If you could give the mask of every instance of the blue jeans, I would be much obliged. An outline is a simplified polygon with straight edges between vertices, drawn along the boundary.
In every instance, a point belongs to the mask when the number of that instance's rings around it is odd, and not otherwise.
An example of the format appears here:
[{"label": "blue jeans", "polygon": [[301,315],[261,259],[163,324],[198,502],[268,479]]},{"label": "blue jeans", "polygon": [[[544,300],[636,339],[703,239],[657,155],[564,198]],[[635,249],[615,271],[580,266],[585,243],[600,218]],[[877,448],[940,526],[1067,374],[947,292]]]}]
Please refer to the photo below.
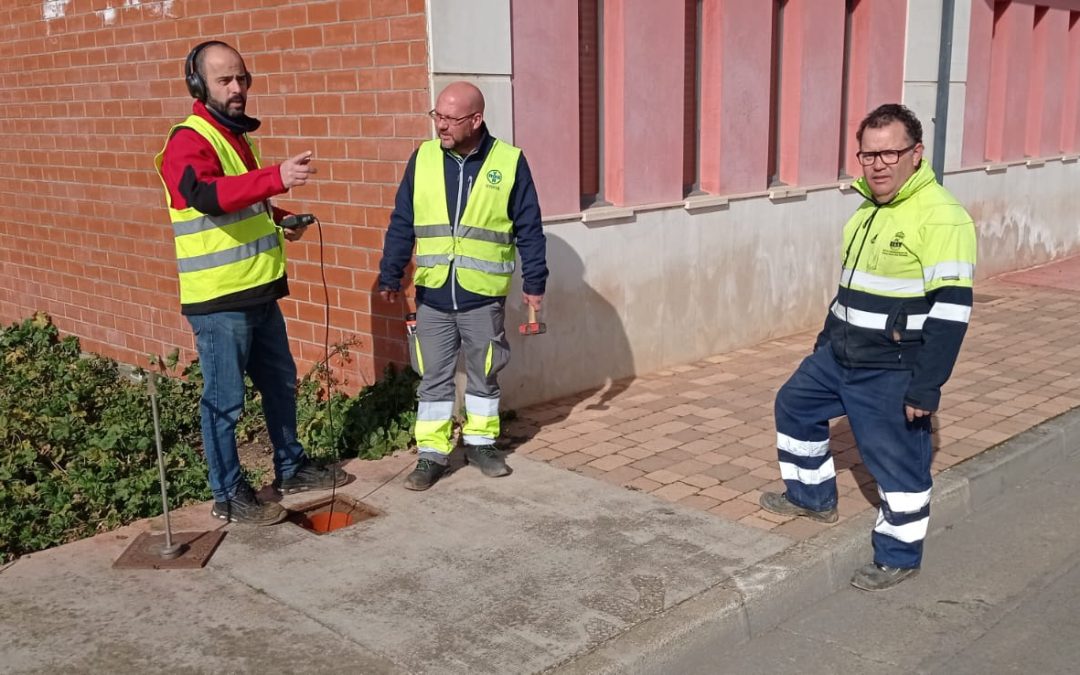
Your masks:
[{"label": "blue jeans", "polygon": [[236,445],[235,429],[244,405],[244,373],[248,374],[260,394],[268,432],[274,451],[273,460],[277,479],[292,477],[305,459],[304,451],[297,439],[296,408],[296,367],[288,345],[285,322],[277,303],[273,301],[250,309],[186,316],[195,334],[204,383],[200,409],[204,449],[209,471],[209,483],[216,501],[225,501],[233,496],[243,478]]},{"label": "blue jeans", "polygon": [[904,568],[919,567],[928,523],[932,480],[930,471],[932,450],[930,417],[907,422],[903,400],[912,377],[911,371],[865,368],[846,368],[837,362],[828,343],[806,358],[776,395],[775,416],[780,467],[789,501],[811,510],[826,510],[837,505],[836,473],[829,447],[829,420],[847,414],[862,460],[876,481],[881,500],[878,518],[872,535],[875,563]]}]

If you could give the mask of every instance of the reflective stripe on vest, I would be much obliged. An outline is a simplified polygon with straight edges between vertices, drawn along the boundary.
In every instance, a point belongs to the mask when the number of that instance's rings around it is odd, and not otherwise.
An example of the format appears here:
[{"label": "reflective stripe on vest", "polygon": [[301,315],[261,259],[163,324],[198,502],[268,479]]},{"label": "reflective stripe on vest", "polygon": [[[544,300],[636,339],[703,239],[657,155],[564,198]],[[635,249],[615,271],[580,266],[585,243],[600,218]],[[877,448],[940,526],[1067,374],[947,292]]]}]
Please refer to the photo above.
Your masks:
[{"label": "reflective stripe on vest", "polygon": [[436,288],[446,283],[452,262],[458,283],[468,291],[487,296],[505,296],[509,291],[511,277],[515,267],[516,249],[512,230],[513,224],[508,215],[510,194],[513,187],[521,150],[495,139],[479,171],[455,234],[447,206],[444,153],[437,139],[423,143],[418,151],[415,166],[413,206],[415,235],[417,239],[415,285]]},{"label": "reflective stripe on vest", "polygon": [[[165,148],[155,158],[155,166],[164,186],[173,230],[180,290],[180,300],[183,305],[199,303],[273,282],[285,275],[285,261],[282,232],[273,221],[266,203],[260,202],[238,211],[217,216],[207,215],[192,207],[181,209],[173,208],[169,191],[161,172]],[[169,139],[180,128],[192,129],[208,141],[215,150],[226,176],[238,176],[249,172],[240,156],[225,138],[206,120],[196,115],[192,115],[169,131]],[[261,162],[257,148],[245,134],[258,166]]]}]

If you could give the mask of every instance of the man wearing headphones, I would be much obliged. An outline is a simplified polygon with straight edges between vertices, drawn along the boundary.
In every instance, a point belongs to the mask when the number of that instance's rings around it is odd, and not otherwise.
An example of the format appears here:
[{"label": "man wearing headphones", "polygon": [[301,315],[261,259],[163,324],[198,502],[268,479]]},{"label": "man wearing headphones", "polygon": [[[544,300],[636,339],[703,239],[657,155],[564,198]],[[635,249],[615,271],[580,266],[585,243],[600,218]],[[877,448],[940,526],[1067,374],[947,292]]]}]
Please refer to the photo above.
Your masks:
[{"label": "man wearing headphones", "polygon": [[296,216],[270,205],[269,198],[305,184],[315,172],[309,150],[278,165],[262,167],[258,149],[248,134],[259,128],[261,122],[245,114],[247,96],[252,80],[240,53],[221,41],[208,41],[194,47],[185,61],[186,85],[194,101],[191,115],[173,128],[155,163],[165,188],[177,256],[181,310],[194,330],[204,383],[200,409],[205,453],[214,500],[213,515],[227,521],[269,526],[283,520],[287,514],[279,504],[260,500],[242,476],[234,431],[244,403],[246,372],[261,394],[268,433],[274,449],[275,491],[284,494],[336,487],[348,481],[346,472],[316,466],[308,459],[296,436],[296,366],[289,349],[284,319],[276,300],[289,294],[285,266],[284,241],[300,240],[306,226],[295,227]]}]

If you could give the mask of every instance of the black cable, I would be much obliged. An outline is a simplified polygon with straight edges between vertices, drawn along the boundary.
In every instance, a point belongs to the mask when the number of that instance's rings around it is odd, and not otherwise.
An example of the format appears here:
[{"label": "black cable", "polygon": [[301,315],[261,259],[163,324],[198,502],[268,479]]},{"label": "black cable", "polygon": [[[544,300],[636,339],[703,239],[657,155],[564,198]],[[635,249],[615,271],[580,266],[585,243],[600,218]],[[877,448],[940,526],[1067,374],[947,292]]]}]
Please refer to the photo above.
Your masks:
[{"label": "black cable", "polygon": [[[320,220],[312,214],[292,214],[282,219],[281,226],[286,229],[293,230],[315,223],[317,227],[319,243],[319,264],[321,280],[324,293],[324,354],[323,365],[326,375],[326,397],[327,423],[333,449],[336,445],[334,431],[332,410],[333,382],[331,375],[329,344],[330,312],[330,304],[328,287],[325,272],[324,239]],[[334,471],[331,467],[332,489],[327,528],[328,533],[333,518],[337,484],[334,479]]]},{"label": "black cable", "polygon": [[[324,365],[326,376],[326,399],[327,423],[335,459],[337,459],[336,440],[334,433],[333,416],[332,412],[333,406],[333,380],[331,376],[331,369],[329,347],[330,305],[328,286],[325,273],[324,240],[320,220],[313,216],[317,228],[319,241],[319,263],[321,280],[324,293]],[[334,479],[334,469],[331,467],[332,487],[329,515],[327,525],[327,532],[331,531],[336,500],[336,479]]]}]

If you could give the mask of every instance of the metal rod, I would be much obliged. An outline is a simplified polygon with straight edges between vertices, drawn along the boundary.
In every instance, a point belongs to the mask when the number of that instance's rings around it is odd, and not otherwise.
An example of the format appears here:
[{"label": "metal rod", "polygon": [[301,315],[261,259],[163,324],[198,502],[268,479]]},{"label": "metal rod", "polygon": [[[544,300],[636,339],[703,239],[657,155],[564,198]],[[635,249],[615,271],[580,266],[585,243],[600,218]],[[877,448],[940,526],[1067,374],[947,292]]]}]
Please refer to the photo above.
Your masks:
[{"label": "metal rod", "polygon": [[166,484],[166,475],[163,455],[158,406],[156,380],[156,373],[150,370],[148,380],[148,389],[151,400],[160,484],[165,528],[165,544],[159,554],[164,558],[174,558],[180,555],[183,547],[172,543],[171,527]]},{"label": "metal rod", "polygon": [[951,70],[955,6],[954,0],[944,0],[942,8],[941,28],[939,44],[939,58],[936,102],[932,167],[940,183],[944,183],[945,161]]}]

